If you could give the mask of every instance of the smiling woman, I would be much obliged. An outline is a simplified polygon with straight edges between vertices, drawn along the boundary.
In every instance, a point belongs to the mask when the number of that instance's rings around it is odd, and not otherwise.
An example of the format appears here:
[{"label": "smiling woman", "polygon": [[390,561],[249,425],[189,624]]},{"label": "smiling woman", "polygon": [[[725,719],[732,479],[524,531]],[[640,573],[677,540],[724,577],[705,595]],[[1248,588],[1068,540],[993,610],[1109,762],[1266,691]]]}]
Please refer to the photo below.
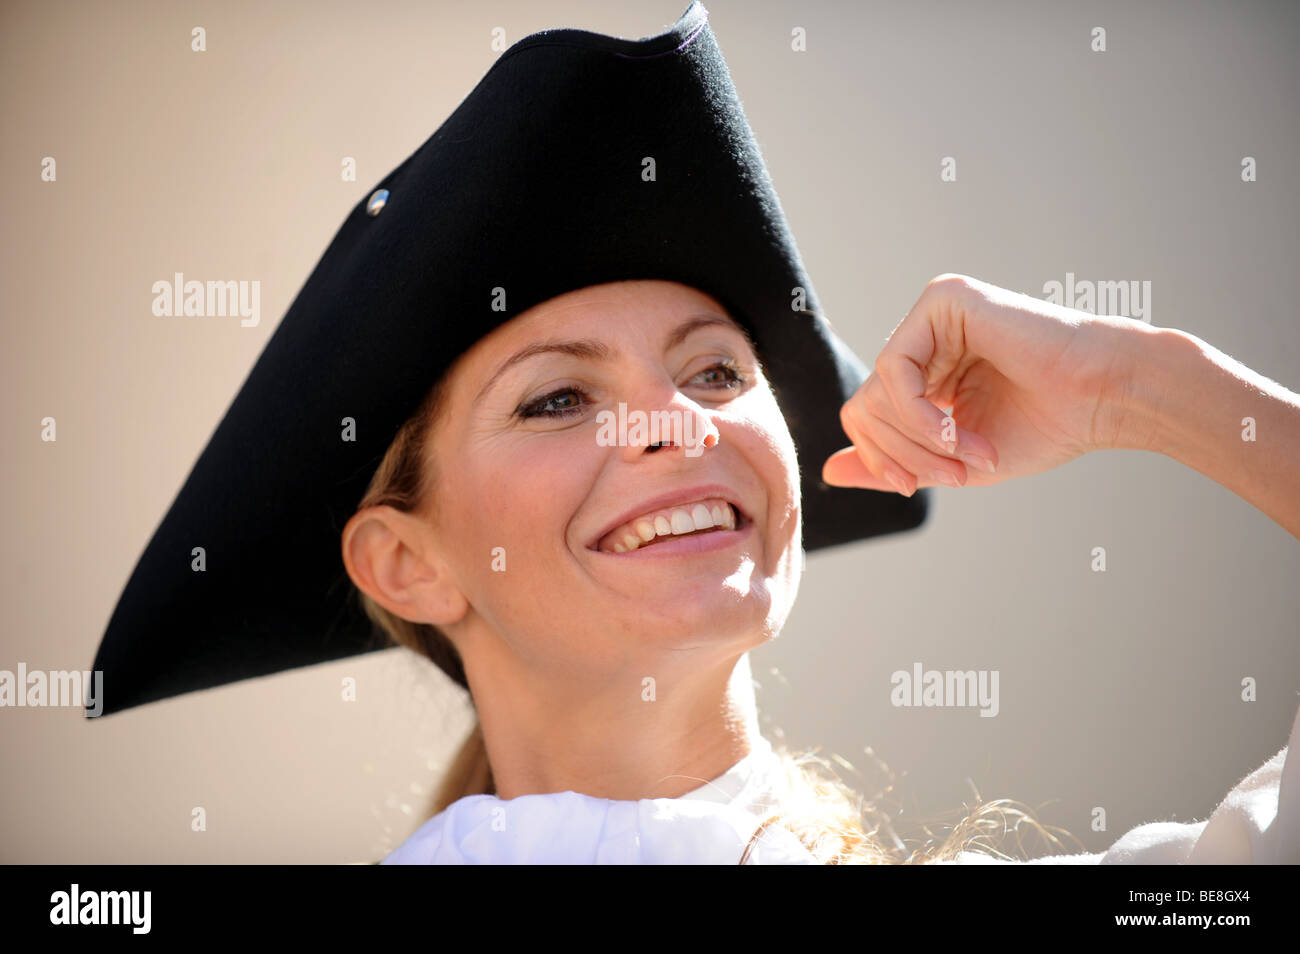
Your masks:
[{"label": "smiling woman", "polygon": [[[781,633],[803,572],[799,458],[757,349],[738,325],[716,321],[681,332],[680,315],[720,304],[698,289],[665,281],[623,281],[580,289],[541,303],[479,340],[438,382],[392,442],[342,537],[343,560],[369,614],[395,643],[428,656],[469,692],[479,719],[442,785],[431,817],[386,863],[466,863],[733,860],[743,863],[867,863],[1000,860],[996,842],[1035,832],[1049,848],[1060,848],[1057,836],[1007,801],[979,805],[945,838],[907,849],[885,813],[848,788],[817,759],[774,749],[760,734],[748,653]],[[1050,439],[1024,446],[1014,413],[982,418],[966,409],[998,397],[996,384],[957,400],[963,422],[981,421],[1001,450],[969,431],[948,450],[950,464],[972,446],[1001,464],[1002,475],[1033,470],[1081,450],[1132,443],[1133,423],[1113,431],[1095,421],[1121,421],[1111,392],[1089,368],[1118,363],[1135,369],[1145,341],[1157,367],[1177,357],[1160,346],[1187,340],[1052,312],[1044,303],[1024,304],[981,282],[943,278],[933,283],[885,351],[902,350],[919,325],[959,310],[987,360],[1012,349],[1018,357],[1000,364],[1010,377],[1030,382],[1052,361],[1052,338],[1072,322],[1074,369],[1019,404],[1054,424],[1022,429]],[[1232,791],[1208,832],[1206,823],[1140,826],[1103,855],[1047,855],[1036,862],[1262,860],[1294,852],[1298,798],[1280,799],[1285,750]],[[629,441],[615,449],[598,439],[600,417],[616,402],[648,415],[668,411],[700,419],[697,432],[713,436],[706,453],[691,456],[682,442]],[[1274,385],[1279,401],[1256,408],[1283,427],[1297,428],[1295,396]],[[918,361],[922,369],[943,360],[942,346]],[[535,347],[536,341],[585,342],[583,347]],[[562,410],[536,411],[560,397],[575,397]],[[827,469],[845,471],[844,453],[828,458]],[[1284,523],[1294,520],[1294,505],[1275,514]]]},{"label": "smiling woman", "polygon": [[[488,732],[499,792],[521,794],[542,784],[625,798],[658,787],[658,780],[684,767],[711,778],[744,754],[749,742],[726,731],[728,705],[703,725],[685,687],[726,685],[717,668],[777,634],[786,617],[798,586],[800,517],[797,460],[787,427],[752,349],[739,329],[713,325],[674,337],[679,315],[705,297],[687,287],[665,282],[623,282],[568,293],[533,309],[481,340],[463,356],[391,448],[343,538],[345,564],[367,597],[391,613],[439,627],[463,662],[486,726],[503,723],[499,739]],[[611,450],[597,443],[597,412],[619,401],[644,411],[672,410],[703,419],[722,440],[703,457],[689,459],[680,445],[635,444]],[[724,499],[744,515],[737,527],[620,554],[598,546],[614,530],[648,516],[652,528],[686,536],[694,505]],[[517,364],[479,401],[472,400],[492,367],[524,343],[551,337],[581,337],[601,342],[601,359],[548,350]],[[644,676],[676,691],[656,703],[653,733],[607,730],[645,724],[638,690]],[[573,399],[563,415],[522,412],[558,390]],[[721,359],[743,369],[744,383],[709,376]],[[533,735],[507,727],[517,715],[553,741],[540,750]],[[698,755],[683,762],[668,740],[689,737]],[[489,549],[504,547],[506,572],[493,569]],[[402,498],[402,512],[367,504]],[[580,741],[593,726],[602,726],[587,752]],[[565,700],[583,700],[577,711],[564,712]],[[679,794],[680,781],[662,794]]]},{"label": "smiling woman", "polygon": [[[762,858],[847,863],[948,858],[998,825],[1006,831],[1034,823],[1009,804],[982,806],[946,841],[906,851],[877,806],[868,805],[812,754],[775,753],[760,734],[747,652],[778,635],[793,605],[802,571],[798,461],[789,429],[749,336],[734,321],[680,321],[694,309],[722,307],[698,289],[664,281],[625,281],[576,290],[536,306],[481,340],[438,382],[389,447],[343,537],[344,560],[368,613],[396,643],[426,655],[469,691],[480,719],[448,774],[434,806],[436,817],[389,860],[432,860],[429,836],[453,820],[445,811],[501,806],[515,837],[490,840],[491,853],[458,860],[555,860],[560,856],[527,853],[540,824],[558,844],[585,845],[593,834],[565,828],[625,803],[708,796],[738,778],[754,790],[755,802],[801,841],[783,844],[777,828],[729,824],[690,828],[701,861],[745,834]],[[692,457],[683,443],[629,442],[614,452],[599,441],[599,416],[616,402],[648,414],[670,411],[701,421],[697,430],[717,438],[706,454]],[[582,793],[587,813],[563,811],[545,793]],[[539,347],[537,343],[582,340],[584,347]],[[536,407],[573,396],[561,412]]]},{"label": "smiling woman", "polygon": [[[530,35],[508,48],[444,125],[355,205],[243,384],[133,572],[111,618],[92,669],[104,672],[103,715],[173,695],[399,644],[430,658],[469,693],[479,721],[444,780],[432,815],[386,862],[836,863],[982,860],[1009,837],[1023,856],[1031,831],[1052,851],[1062,842],[1010,802],[978,804],[951,831],[907,844],[880,805],[851,790],[821,758],[776,748],[761,736],[748,654],[778,636],[792,612],[808,552],[917,528],[927,517],[930,487],[987,484],[1040,472],[1090,451],[1122,446],[1162,451],[1200,470],[1300,535],[1300,399],[1185,333],[1077,312],[953,274],[932,280],[869,371],[824,318],[701,4],[661,34],[635,41],[567,29]],[[1279,789],[1286,750],[1241,783],[1208,824],[1132,831],[1105,855],[1068,855],[1076,861],[1293,859],[1300,845],[1300,783]],[[1263,440],[1244,453],[1237,422],[1248,419]]]}]

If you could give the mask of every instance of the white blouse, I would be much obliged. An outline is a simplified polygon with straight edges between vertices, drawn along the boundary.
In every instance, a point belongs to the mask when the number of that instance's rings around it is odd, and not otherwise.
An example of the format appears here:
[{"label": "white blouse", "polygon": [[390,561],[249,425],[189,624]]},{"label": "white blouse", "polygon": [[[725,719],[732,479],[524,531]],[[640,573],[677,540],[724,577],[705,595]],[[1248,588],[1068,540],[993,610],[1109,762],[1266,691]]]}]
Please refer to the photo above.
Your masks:
[{"label": "white blouse", "polygon": [[[719,777],[680,797],[624,801],[592,797],[571,791],[526,795],[507,800],[483,794],[461,798],[420,827],[381,863],[392,864],[737,864],[751,838],[773,811],[781,776],[780,761],[765,738],[752,751]],[[1287,766],[1286,752],[1300,731],[1299,711],[1286,747],[1234,787],[1206,821],[1189,823],[1155,822],[1134,827],[1103,853],[1062,855],[1032,859],[1028,864],[1259,864],[1300,863],[1300,762]],[[789,830],[777,824],[766,826],[749,853],[748,864],[816,864],[816,859]],[[954,864],[1004,863],[977,852],[962,852]]]}]

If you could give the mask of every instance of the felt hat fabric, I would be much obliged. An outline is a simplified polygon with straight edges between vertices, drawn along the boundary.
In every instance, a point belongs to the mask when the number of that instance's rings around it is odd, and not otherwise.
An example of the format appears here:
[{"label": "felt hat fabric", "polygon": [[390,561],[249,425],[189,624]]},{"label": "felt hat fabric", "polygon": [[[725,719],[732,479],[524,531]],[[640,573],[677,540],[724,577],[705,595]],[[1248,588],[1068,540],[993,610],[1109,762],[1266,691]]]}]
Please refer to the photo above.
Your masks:
[{"label": "felt hat fabric", "polygon": [[378,649],[385,645],[357,601],[341,559],[340,536],[392,438],[444,371],[481,337],[531,307],[570,290],[623,279],[667,279],[712,294],[746,329],[758,348],[797,446],[801,476],[805,548],[809,551],[917,527],[926,517],[929,497],[827,487],[819,480],[823,460],[847,443],[838,410],[865,378],[868,370],[832,330],[821,311],[702,4],[694,1],[676,23],[658,35],[634,41],[575,29],[548,30],[525,37],[506,50],[445,122],[355,205],[272,335],[136,565],[111,617],[93,665],[103,672],[103,715],[204,688]]}]

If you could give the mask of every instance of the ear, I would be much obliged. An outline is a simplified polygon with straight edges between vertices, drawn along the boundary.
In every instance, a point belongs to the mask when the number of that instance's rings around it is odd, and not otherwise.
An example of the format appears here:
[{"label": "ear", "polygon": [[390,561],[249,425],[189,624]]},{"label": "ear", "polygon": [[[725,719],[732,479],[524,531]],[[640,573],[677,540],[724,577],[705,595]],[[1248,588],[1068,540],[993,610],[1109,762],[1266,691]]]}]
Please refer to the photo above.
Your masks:
[{"label": "ear", "polygon": [[359,589],[393,614],[413,622],[446,625],[459,621],[467,611],[469,603],[452,579],[449,568],[442,563],[431,543],[429,526],[418,516],[385,505],[362,509],[350,518],[342,533],[342,556],[348,575]]}]

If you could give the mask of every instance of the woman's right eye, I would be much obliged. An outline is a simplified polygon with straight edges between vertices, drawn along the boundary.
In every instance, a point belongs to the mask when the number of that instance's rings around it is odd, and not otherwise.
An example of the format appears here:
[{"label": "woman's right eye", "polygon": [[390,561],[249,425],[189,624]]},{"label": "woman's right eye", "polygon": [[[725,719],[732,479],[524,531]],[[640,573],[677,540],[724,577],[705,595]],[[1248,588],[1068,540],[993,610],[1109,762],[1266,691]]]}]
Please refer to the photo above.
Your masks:
[{"label": "woman's right eye", "polygon": [[[522,418],[546,417],[557,418],[566,417],[580,412],[587,395],[578,388],[567,387],[552,392],[522,406],[515,412]],[[565,398],[576,397],[582,400],[565,404]]]}]

